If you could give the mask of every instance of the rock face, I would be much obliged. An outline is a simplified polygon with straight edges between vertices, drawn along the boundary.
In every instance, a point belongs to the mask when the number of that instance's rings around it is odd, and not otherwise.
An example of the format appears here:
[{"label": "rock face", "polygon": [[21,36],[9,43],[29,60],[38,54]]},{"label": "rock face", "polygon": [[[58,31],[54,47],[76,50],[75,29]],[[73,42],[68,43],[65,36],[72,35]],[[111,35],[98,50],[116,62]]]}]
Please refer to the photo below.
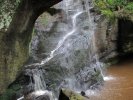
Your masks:
[{"label": "rock face", "polygon": [[131,20],[119,19],[118,22],[118,29],[119,27],[118,32],[118,36],[117,40],[118,38],[117,47],[119,48],[117,48],[120,55],[125,55],[129,53],[133,53],[133,22]]},{"label": "rock face", "polygon": [[[38,4],[38,1],[31,2],[26,2],[23,0],[18,3],[18,7],[16,4],[17,9],[15,11],[14,15],[10,24],[6,32],[6,34],[1,33],[0,36],[0,91],[1,89],[0,94],[4,91],[7,86],[14,80],[19,69],[20,68],[22,68],[23,64],[27,61],[29,54],[29,42],[31,39],[31,35],[34,25],[35,22],[39,15],[46,11],[48,9],[52,6],[60,2],[62,0],[52,0],[48,2],[44,0],[40,0]],[[2,25],[3,27],[3,24],[7,23],[7,20],[3,20]],[[9,7],[5,6],[3,10],[4,10]],[[4,12],[8,14],[12,12],[12,9],[11,12]],[[13,3],[12,7],[14,5]],[[3,13],[3,11],[0,12]],[[9,9],[10,11],[10,6]],[[14,7],[13,8],[14,10]]]},{"label": "rock face", "polygon": [[[6,33],[2,32],[0,32],[0,94],[4,92],[8,85],[10,84],[14,81],[16,77],[18,72],[25,62],[27,61],[29,53],[28,55],[28,42],[27,45],[23,44],[20,40],[16,40],[16,42],[12,41],[9,40],[9,41],[4,42],[6,37]],[[12,37],[11,37],[9,38],[14,38]]]},{"label": "rock face", "polygon": [[80,95],[82,94],[76,93],[74,91],[67,89],[62,89],[60,93],[59,100],[89,100],[89,97],[85,96],[84,94],[84,96]]},{"label": "rock face", "polygon": [[133,29],[133,24],[132,20],[121,18],[117,18],[114,20],[109,20],[109,19],[102,16],[97,20],[96,38],[96,39],[98,50],[98,54],[99,52],[100,58],[103,62],[104,61],[117,57],[118,57],[118,60],[120,55],[120,57],[125,56],[129,56],[127,55],[131,56],[133,52],[133,42],[132,37],[133,37],[132,33],[133,35],[132,27]]},{"label": "rock face", "polygon": [[95,35],[96,37],[96,43],[98,48],[97,50],[99,51],[97,51],[101,60],[104,61],[108,60],[109,59],[117,56],[118,55],[117,48],[117,42],[118,38],[117,40],[118,34],[118,20],[116,19],[112,21],[107,18],[104,16],[100,15],[99,19],[97,21],[97,26]]}]

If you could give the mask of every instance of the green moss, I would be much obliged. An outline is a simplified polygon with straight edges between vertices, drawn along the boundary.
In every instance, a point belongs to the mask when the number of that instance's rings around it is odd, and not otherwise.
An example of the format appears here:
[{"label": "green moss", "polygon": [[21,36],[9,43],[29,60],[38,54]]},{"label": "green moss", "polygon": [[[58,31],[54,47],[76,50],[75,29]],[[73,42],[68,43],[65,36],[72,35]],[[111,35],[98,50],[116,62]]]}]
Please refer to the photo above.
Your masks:
[{"label": "green moss", "polygon": [[8,66],[9,66],[11,71],[10,71],[8,76],[9,76],[11,80],[14,80],[14,77],[16,77],[18,71],[20,70],[21,66],[23,66],[23,65],[27,60],[28,56],[28,52],[27,47],[22,46],[22,44],[20,44],[17,40],[14,47],[16,48],[14,48],[15,50],[14,54],[12,56],[12,54],[7,57],[9,57],[8,60]]},{"label": "green moss", "polygon": [[3,95],[0,96],[0,100],[13,100],[14,99],[15,100],[17,94],[21,92],[21,90],[20,85],[16,84],[18,85],[15,85],[9,89],[6,90]]},{"label": "green moss", "polygon": [[118,57],[116,56],[117,57],[109,58],[109,59],[105,61],[107,67],[109,67],[111,65],[118,63],[119,61]]},{"label": "green moss", "polygon": [[13,90],[7,90],[1,97],[0,95],[0,100],[10,100],[15,93]]},{"label": "green moss", "polygon": [[69,97],[70,100],[86,100],[86,98],[77,93],[75,93],[75,92],[68,89],[62,89],[63,93],[68,97]]},{"label": "green moss", "polygon": [[105,0],[107,1],[103,0],[94,0],[95,8],[96,8],[98,12],[102,12],[100,13],[106,16],[111,18],[114,17],[126,17],[126,18],[133,15],[130,14],[133,14],[133,2],[126,0]]},{"label": "green moss", "polygon": [[0,55],[1,55],[0,58],[0,90],[1,88],[0,94],[2,94],[4,92],[8,85],[12,83],[15,79],[19,71],[22,67],[23,65],[27,60],[29,56],[28,50],[29,46],[28,48],[28,42],[27,45],[24,45],[22,42],[18,41],[12,42],[11,46],[10,44],[7,45],[5,41],[4,43],[3,39],[5,39],[5,37],[6,33],[1,33],[0,36],[0,52],[1,50]]}]

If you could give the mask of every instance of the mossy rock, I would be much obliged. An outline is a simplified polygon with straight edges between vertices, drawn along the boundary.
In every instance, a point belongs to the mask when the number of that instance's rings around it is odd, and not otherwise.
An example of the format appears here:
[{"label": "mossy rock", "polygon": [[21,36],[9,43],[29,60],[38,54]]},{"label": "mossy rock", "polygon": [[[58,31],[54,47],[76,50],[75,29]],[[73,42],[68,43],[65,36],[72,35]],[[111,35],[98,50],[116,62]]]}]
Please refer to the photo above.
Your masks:
[{"label": "mossy rock", "polygon": [[9,86],[8,87],[5,91],[5,93],[4,91],[2,95],[0,95],[0,100],[18,100],[16,99],[22,95],[22,91],[23,91],[20,84],[16,83],[18,84],[12,84]]},{"label": "mossy rock", "polygon": [[67,89],[62,89],[62,91],[69,99],[70,100],[90,100],[88,98],[84,97],[81,95],[71,90]]},{"label": "mossy rock", "polygon": [[23,44],[23,42],[18,40],[12,39],[8,41],[6,41],[7,33],[1,32],[0,33],[0,52],[1,50],[0,55],[0,91],[1,89],[0,94],[3,94],[10,83],[11,84],[16,78],[16,77],[21,69],[22,67],[28,59],[29,55],[28,52],[29,52],[28,48],[29,48],[28,44],[30,43],[27,43],[27,45]]}]

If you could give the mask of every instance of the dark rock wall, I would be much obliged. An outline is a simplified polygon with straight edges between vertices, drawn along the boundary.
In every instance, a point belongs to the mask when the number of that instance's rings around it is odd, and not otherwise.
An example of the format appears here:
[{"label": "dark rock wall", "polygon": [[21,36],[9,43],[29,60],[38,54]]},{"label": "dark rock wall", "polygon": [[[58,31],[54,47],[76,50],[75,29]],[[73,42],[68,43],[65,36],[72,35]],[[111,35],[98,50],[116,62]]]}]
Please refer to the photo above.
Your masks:
[{"label": "dark rock wall", "polygon": [[120,55],[125,55],[131,53],[133,53],[133,22],[129,20],[121,19],[119,19],[118,24],[118,35],[117,40],[118,38],[117,46],[118,48],[117,49]]},{"label": "dark rock wall", "polygon": [[110,20],[102,16],[101,16],[97,22],[96,35],[96,40],[97,48],[99,55],[100,59],[103,61],[110,60],[108,59],[116,58],[116,56],[118,60],[120,56],[120,58],[123,57],[132,56],[133,50],[133,22],[130,20],[125,19],[125,18]]}]

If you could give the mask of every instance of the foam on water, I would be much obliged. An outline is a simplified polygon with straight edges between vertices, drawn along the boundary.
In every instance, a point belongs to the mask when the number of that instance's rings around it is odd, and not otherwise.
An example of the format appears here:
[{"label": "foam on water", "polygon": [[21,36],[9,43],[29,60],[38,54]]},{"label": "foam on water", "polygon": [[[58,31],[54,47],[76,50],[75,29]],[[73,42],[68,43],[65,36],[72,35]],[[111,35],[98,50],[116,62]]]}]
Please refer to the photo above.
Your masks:
[{"label": "foam on water", "polygon": [[88,90],[85,92],[88,97],[91,96],[97,95],[97,92],[93,90]]},{"label": "foam on water", "polygon": [[103,81],[108,81],[116,79],[115,78],[111,76],[106,76],[102,78],[105,80]]},{"label": "foam on water", "polygon": [[52,96],[52,92],[45,90],[39,90],[34,92],[33,91],[32,95],[40,96],[43,95],[48,94]]}]

